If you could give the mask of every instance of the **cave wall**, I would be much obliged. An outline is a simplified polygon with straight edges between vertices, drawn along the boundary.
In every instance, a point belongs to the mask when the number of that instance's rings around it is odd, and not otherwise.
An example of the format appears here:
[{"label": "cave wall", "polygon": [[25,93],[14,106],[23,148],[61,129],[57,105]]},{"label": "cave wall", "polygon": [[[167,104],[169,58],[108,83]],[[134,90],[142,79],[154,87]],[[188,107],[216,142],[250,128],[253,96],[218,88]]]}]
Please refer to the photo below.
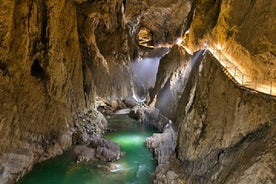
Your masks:
[{"label": "cave wall", "polygon": [[160,44],[174,44],[177,39],[184,34],[184,30],[188,23],[188,16],[191,9],[192,0],[174,0],[176,1],[168,0],[133,0],[131,1],[126,1],[124,10],[125,14],[123,18],[126,25],[131,35],[136,35],[133,39],[137,39],[137,35],[141,28],[147,28],[152,36],[151,45],[157,46]]},{"label": "cave wall", "polygon": [[[276,112],[276,101],[275,97],[258,94],[253,91],[241,88],[235,83],[227,77],[218,63],[214,58],[208,55],[206,59],[203,60],[198,73],[193,74],[194,81],[192,90],[188,91],[184,90],[182,98],[180,101],[181,105],[178,110],[178,120],[180,124],[178,133],[177,154],[177,158],[182,161],[183,172],[187,181],[194,183],[250,183],[250,181],[267,182],[273,182],[276,173],[272,174],[275,166],[268,160],[275,161],[275,140]],[[186,94],[190,94],[189,101],[187,101]]]},{"label": "cave wall", "polygon": [[30,133],[39,134],[49,134],[51,131],[56,132],[66,128],[70,122],[70,118],[73,112],[81,108],[85,107],[85,103],[82,83],[83,79],[82,64],[78,37],[76,9],[73,1],[58,1],[60,2],[49,1],[46,3],[42,1],[19,1],[13,2],[5,1],[1,1],[1,12],[2,16],[1,21],[2,33],[1,37],[0,60],[5,69],[1,71],[0,79],[1,91],[0,100],[2,105],[1,110],[1,127],[0,131],[2,136],[1,142],[1,152],[6,149],[2,146],[8,146],[10,148],[17,146],[18,140],[23,141],[27,139]]},{"label": "cave wall", "polygon": [[273,1],[249,0],[240,1],[238,0],[219,0],[215,1],[211,0],[198,0],[193,7],[193,18],[190,26],[189,33],[186,43],[191,50],[196,50],[203,47],[204,42],[208,42],[210,46],[217,45],[227,57],[231,59],[236,65],[240,67],[243,72],[250,75],[267,79],[276,78],[275,67],[276,61],[275,56],[276,46],[275,48],[276,39],[274,35],[275,31],[275,13],[276,3]]},{"label": "cave wall", "polygon": [[30,0],[26,1],[0,1],[0,8],[0,136],[0,183],[13,182],[31,168],[33,164],[62,153],[67,148],[72,144],[72,133],[71,129],[79,116],[75,115],[94,109],[94,104],[97,96],[109,99],[127,96],[131,94],[132,84],[129,68],[130,57],[128,51],[128,35],[122,23],[122,1],[82,1],[64,0],[60,1],[48,0]]},{"label": "cave wall", "polygon": [[[179,0],[175,1],[167,0],[156,1],[148,0],[139,1],[109,0],[105,1],[81,0],[62,0],[57,2],[53,0],[8,1],[4,0],[0,2],[0,133],[0,153],[1,157],[0,174],[4,182],[12,180],[31,168],[32,164],[60,153],[71,144],[71,133],[69,129],[73,124],[73,115],[79,112],[93,109],[96,96],[111,99],[127,96],[131,93],[133,86],[129,69],[129,61],[138,56],[140,51],[146,49],[137,45],[137,34],[140,28],[147,28],[153,36],[151,44],[155,46],[162,44],[173,44],[189,28],[189,34],[185,43],[193,52],[202,47],[203,43],[208,41],[209,45],[220,45],[224,53],[228,55],[249,74],[269,78],[275,78],[275,27],[271,26],[275,24],[275,5],[274,1],[248,0],[241,1],[235,0],[199,0],[195,1],[187,0]],[[258,100],[254,93],[237,90],[235,85],[230,82],[223,83],[222,74],[218,74],[212,65],[212,74],[218,78],[206,75],[213,85],[223,85],[218,89],[207,90],[192,86],[197,78],[192,78],[187,83],[174,119],[181,125],[178,146],[179,158],[182,162],[197,163],[201,166],[202,160],[211,149],[217,156],[217,151],[226,148],[231,148],[252,132],[271,132],[263,140],[272,140],[274,134],[265,127],[274,127],[273,120],[275,109],[274,101],[265,96]],[[219,97],[218,103],[222,103],[223,115],[214,110],[215,97]],[[211,127],[216,130],[215,123],[221,127],[216,134],[204,133]],[[211,118],[208,126],[202,122],[197,122],[198,118]],[[189,92],[194,89],[191,94],[205,95],[188,103],[192,97]],[[231,117],[227,113],[229,105],[233,105],[233,113],[238,115]],[[222,137],[222,122],[226,123],[227,133]],[[12,168],[16,168],[13,175],[8,175],[8,164]],[[159,78],[162,84],[153,94],[157,96],[165,80]],[[216,143],[209,141],[217,135],[222,138]],[[210,88],[209,84],[205,84],[205,79],[200,79],[203,87]],[[190,141],[184,142],[187,135],[191,137]],[[246,118],[242,116],[242,112],[249,114]],[[199,176],[205,176],[204,172],[199,171]],[[204,111],[209,117],[201,117]],[[173,73],[169,72],[164,78],[168,77]],[[199,146],[192,145],[194,140]],[[175,112],[169,112],[172,118]],[[230,87],[236,89],[231,93]],[[257,115],[263,113],[262,119]],[[212,93],[205,96],[206,91]],[[223,97],[230,97],[226,101]],[[248,103],[242,99],[249,99]],[[257,117],[253,121],[250,117]],[[176,67],[175,71],[182,70]],[[189,125],[188,121],[195,124]],[[253,108],[250,103],[257,107]]]},{"label": "cave wall", "polygon": [[[115,1],[109,1],[105,2],[101,1],[89,2],[80,4],[77,9],[78,19],[78,25],[80,40],[83,50],[83,60],[91,74],[85,78],[92,79],[97,87],[96,90],[98,96],[112,100],[121,97],[125,97],[131,94],[133,85],[132,82],[130,70],[130,62],[132,58],[132,48],[129,42],[129,37],[123,21],[123,13],[122,8],[123,4],[123,0],[117,0]],[[90,88],[86,91],[91,91]]]},{"label": "cave wall", "polygon": [[179,102],[179,100],[186,86],[189,76],[190,71],[192,70],[192,64],[196,63],[192,61],[192,56],[186,52],[184,48],[180,46],[175,45],[168,54],[161,58],[157,74],[155,83],[154,88],[149,90],[150,99],[149,104],[154,106],[159,109],[161,113],[173,121],[175,120],[175,116]]}]

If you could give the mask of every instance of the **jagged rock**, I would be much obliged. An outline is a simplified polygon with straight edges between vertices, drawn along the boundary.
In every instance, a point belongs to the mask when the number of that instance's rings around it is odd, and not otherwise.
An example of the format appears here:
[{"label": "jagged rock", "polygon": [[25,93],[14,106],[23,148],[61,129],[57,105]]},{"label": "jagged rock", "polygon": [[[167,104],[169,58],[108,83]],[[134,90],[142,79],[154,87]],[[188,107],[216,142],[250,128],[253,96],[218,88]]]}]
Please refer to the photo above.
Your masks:
[{"label": "jagged rock", "polygon": [[[176,112],[178,105],[179,100],[184,90],[189,78],[189,75],[193,67],[192,66],[199,63],[200,59],[196,58],[197,59],[192,60],[192,56],[186,52],[184,48],[179,46],[174,46],[168,54],[161,58],[156,78],[156,81],[153,89],[150,90],[150,100],[149,104],[154,106],[160,110],[163,115],[174,121]],[[152,103],[156,101],[156,104]]]},{"label": "jagged rock", "polygon": [[[227,77],[217,61],[208,54],[205,59],[194,73],[191,73],[191,77],[192,85],[186,88],[183,93],[178,110],[177,119],[180,125],[178,133],[177,149],[176,150],[179,164],[169,164],[166,170],[173,170],[182,181],[189,183],[249,183],[253,181],[273,183],[276,174],[271,171],[275,169],[275,165],[269,164],[276,160],[275,154],[276,103],[276,99],[273,97],[252,91],[252,90],[241,88],[235,83]],[[165,172],[159,169],[159,176],[164,179]],[[262,176],[256,175],[256,173],[263,173]]]},{"label": "jagged rock", "polygon": [[121,157],[120,146],[116,143],[100,138],[93,138],[90,143],[86,145],[82,145],[78,146],[74,149],[74,155],[75,153],[77,159],[77,163],[82,162],[88,162],[98,160],[108,162],[112,162],[117,160]]},{"label": "jagged rock", "polygon": [[175,131],[173,130],[172,125],[173,124],[167,124],[167,125],[163,132],[161,133],[155,133],[150,137],[146,138],[146,146],[154,151],[154,156],[158,163],[158,165],[165,164],[167,164],[169,161],[170,156],[175,152],[176,142],[176,138],[177,136]]},{"label": "jagged rock", "polygon": [[160,131],[162,131],[166,124],[169,123],[169,119],[162,115],[159,111],[159,110],[153,107],[143,106],[134,106],[136,107],[132,108],[128,116],[140,122],[141,123],[155,127]]},{"label": "jagged rock", "polygon": [[78,114],[75,116],[75,120],[74,131],[72,137],[73,144],[82,144],[86,143],[90,141],[95,137],[97,137],[103,135],[103,134],[107,128],[107,121],[103,115],[99,112],[95,110],[91,110],[86,113]]},{"label": "jagged rock", "polygon": [[123,101],[126,106],[126,107],[131,108],[135,107],[137,104],[137,102],[135,101],[136,100],[131,97],[127,97],[129,98],[125,98]]},{"label": "jagged rock", "polygon": [[174,171],[169,171],[169,166],[170,158],[174,153],[175,155],[176,142],[177,134],[173,128],[172,123],[168,123],[164,129],[165,130],[161,133],[157,133],[153,134],[151,137],[146,138],[146,146],[150,149],[152,149],[154,153],[154,157],[157,161],[157,167],[153,175],[154,175],[154,183],[176,183],[177,174],[174,173]]}]

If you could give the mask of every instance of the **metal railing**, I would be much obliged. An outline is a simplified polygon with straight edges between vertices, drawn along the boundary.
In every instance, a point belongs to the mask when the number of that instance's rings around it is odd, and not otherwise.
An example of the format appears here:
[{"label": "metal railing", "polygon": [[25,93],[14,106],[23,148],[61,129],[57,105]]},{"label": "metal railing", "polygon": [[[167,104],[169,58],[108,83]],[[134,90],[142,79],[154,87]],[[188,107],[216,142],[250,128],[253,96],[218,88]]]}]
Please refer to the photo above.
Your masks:
[{"label": "metal railing", "polygon": [[276,80],[274,79],[268,79],[254,76],[243,73],[237,66],[226,57],[225,56],[221,51],[215,47],[210,47],[210,46],[206,49],[208,49],[224,68],[227,75],[231,75],[231,76],[238,84],[247,88],[248,88],[271,95],[276,96]]}]

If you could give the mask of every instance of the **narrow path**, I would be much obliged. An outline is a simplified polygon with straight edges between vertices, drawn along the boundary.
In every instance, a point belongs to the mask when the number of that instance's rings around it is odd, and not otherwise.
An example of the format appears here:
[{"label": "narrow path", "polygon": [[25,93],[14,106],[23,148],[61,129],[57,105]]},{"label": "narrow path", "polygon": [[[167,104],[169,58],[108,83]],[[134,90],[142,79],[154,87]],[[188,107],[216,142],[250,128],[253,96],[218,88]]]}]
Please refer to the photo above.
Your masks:
[{"label": "narrow path", "polygon": [[[223,66],[225,74],[235,82],[241,86],[255,91],[264,93],[272,96],[276,96],[276,79],[268,79],[257,77],[243,73],[234,63],[231,59],[227,58],[223,52],[219,49],[215,47],[209,45],[205,48],[219,61],[219,63]],[[166,47],[170,48],[174,45],[167,44],[158,46],[149,45],[152,38],[149,38],[143,35],[144,36],[139,37],[139,45],[149,48],[155,48]],[[189,53],[191,53],[188,48],[183,45],[180,41],[177,45],[182,46]]]},{"label": "narrow path", "polygon": [[224,68],[224,72],[225,72],[227,76],[233,79],[241,86],[254,90],[258,92],[261,92],[269,95],[276,96],[276,80],[257,77],[243,73],[232,61],[228,58],[217,48],[210,46],[206,47],[219,62]]}]

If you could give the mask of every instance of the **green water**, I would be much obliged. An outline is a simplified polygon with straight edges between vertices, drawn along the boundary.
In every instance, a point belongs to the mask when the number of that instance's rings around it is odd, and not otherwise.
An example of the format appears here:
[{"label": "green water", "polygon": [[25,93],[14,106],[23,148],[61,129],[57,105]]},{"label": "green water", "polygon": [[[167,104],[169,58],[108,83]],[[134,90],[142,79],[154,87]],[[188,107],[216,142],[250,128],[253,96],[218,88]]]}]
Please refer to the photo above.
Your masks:
[{"label": "green water", "polygon": [[67,151],[65,154],[36,165],[31,172],[19,181],[19,184],[118,184],[144,184],[151,183],[151,174],[155,168],[155,163],[152,157],[152,153],[146,148],[144,142],[146,137],[151,136],[154,130],[139,125],[136,121],[124,116],[116,116],[118,117],[108,119],[110,128],[116,129],[116,131],[104,137],[120,144],[121,151],[126,153],[124,157],[113,163],[117,166],[110,170],[107,163],[100,162],[91,164],[87,163],[83,164],[76,164],[72,155],[72,151]]}]

